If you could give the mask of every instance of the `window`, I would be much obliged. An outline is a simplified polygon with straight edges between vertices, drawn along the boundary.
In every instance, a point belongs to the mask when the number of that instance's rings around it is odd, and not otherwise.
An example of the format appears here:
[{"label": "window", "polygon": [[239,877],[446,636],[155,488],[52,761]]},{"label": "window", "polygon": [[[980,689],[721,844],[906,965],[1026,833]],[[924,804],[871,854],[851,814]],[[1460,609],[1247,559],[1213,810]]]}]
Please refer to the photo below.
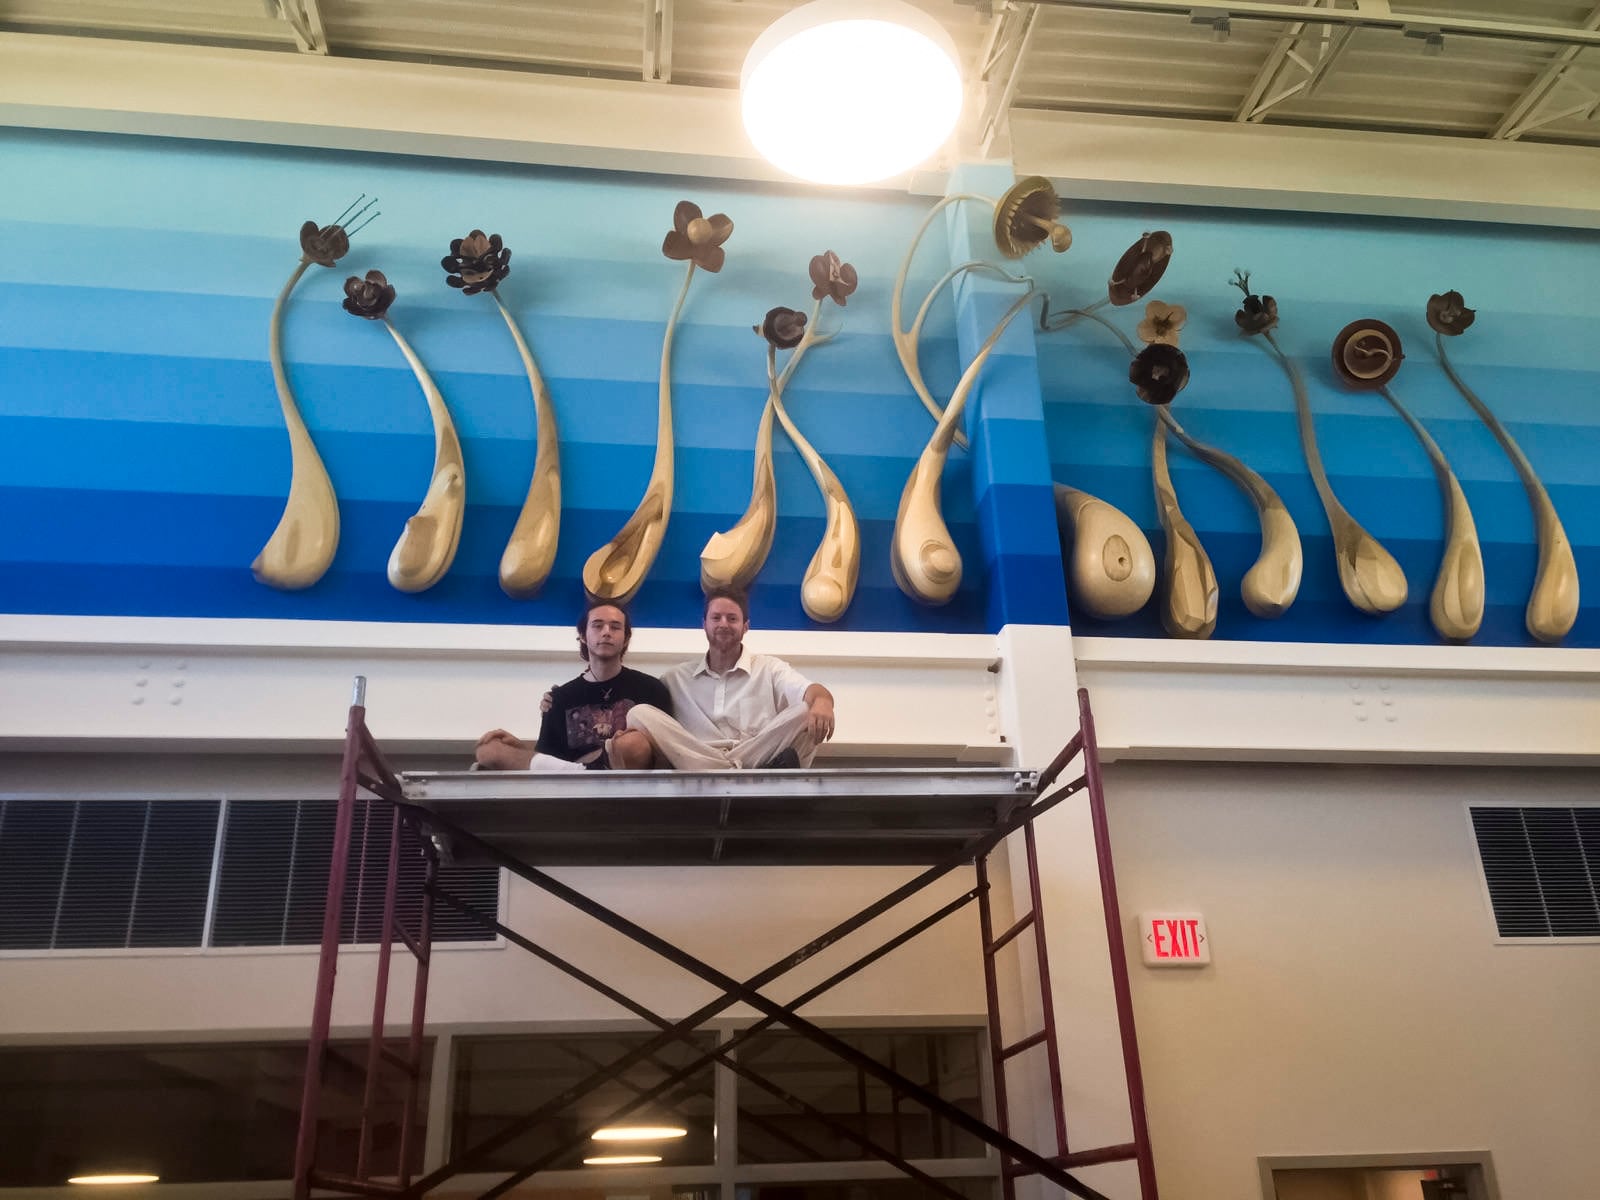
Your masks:
[{"label": "window", "polygon": [[[768,1030],[739,1048],[738,1059],[842,1126],[908,1159],[982,1157],[986,1148],[979,1139],[934,1116],[922,1105],[895,1095],[887,1085],[802,1036],[785,1030]],[[981,1119],[983,1111],[977,1040],[970,1031],[928,1030],[903,1031],[830,1031],[850,1045]],[[746,1077],[738,1079],[739,1161],[746,1163],[876,1160],[869,1152],[818,1118],[799,1111]]]},{"label": "window", "polygon": [[1566,807],[1473,806],[1470,811],[1484,875],[1499,935],[1506,938],[1600,937],[1600,806]]},{"label": "window", "polygon": [[[6,1152],[0,1155],[0,1188],[61,1186],[74,1172],[141,1169],[160,1175],[163,1183],[280,1180],[291,1178],[306,1054],[305,1043],[0,1048],[0,1128],[4,1128]],[[321,1164],[328,1170],[353,1172],[367,1043],[336,1042],[323,1109]],[[392,1070],[381,1077],[373,1147],[374,1163],[394,1162],[404,1095],[403,1080]],[[425,1110],[432,1045],[425,1046],[419,1100],[419,1131]],[[345,1103],[330,1102],[337,1089],[348,1093]],[[421,1137],[416,1138],[415,1166],[421,1166]]]},{"label": "window", "polygon": [[[314,945],[320,943],[336,807],[333,800],[245,801],[193,800],[0,800],[0,950],[52,950]],[[385,802],[360,798],[356,805],[343,908],[342,941],[348,944],[379,940],[392,809]],[[482,865],[441,868],[440,885],[490,917],[498,917],[499,872]],[[408,929],[418,927],[424,862],[414,831],[402,828],[398,917]],[[495,934],[446,905],[435,905],[433,937],[436,942],[493,940]]]}]

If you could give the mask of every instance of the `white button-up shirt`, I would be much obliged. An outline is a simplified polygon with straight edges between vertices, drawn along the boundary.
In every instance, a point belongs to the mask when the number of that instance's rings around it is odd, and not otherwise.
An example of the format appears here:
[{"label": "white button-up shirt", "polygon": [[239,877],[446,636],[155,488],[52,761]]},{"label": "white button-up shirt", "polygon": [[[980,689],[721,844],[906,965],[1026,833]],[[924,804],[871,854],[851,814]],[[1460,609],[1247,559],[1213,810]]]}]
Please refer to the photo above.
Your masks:
[{"label": "white button-up shirt", "polygon": [[738,742],[758,731],[781,712],[800,703],[812,683],[782,659],[743,650],[737,663],[722,675],[711,671],[704,655],[694,661],[669,668],[660,677],[672,696],[675,718],[691,734],[705,743]]}]

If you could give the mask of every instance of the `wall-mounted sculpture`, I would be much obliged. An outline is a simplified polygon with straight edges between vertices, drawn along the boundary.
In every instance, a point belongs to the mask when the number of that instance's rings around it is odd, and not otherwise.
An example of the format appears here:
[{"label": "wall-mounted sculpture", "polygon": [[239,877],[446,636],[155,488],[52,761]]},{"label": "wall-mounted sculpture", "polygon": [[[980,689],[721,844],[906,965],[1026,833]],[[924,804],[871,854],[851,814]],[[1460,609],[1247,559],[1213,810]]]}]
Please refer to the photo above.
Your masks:
[{"label": "wall-mounted sculpture", "polygon": [[1335,374],[1347,388],[1379,392],[1416,436],[1430,460],[1441,487],[1446,513],[1445,548],[1430,599],[1430,620],[1441,637],[1453,641],[1466,641],[1476,634],[1482,622],[1485,599],[1484,567],[1474,521],[1466,497],[1439,446],[1388,386],[1399,370],[1404,356],[1398,334],[1385,323],[1368,317],[1348,324],[1335,338],[1331,352]]},{"label": "wall-mounted sculpture", "polygon": [[668,321],[663,340],[658,387],[658,424],[654,465],[643,496],[635,512],[612,539],[589,556],[582,573],[585,589],[593,598],[625,605],[637,592],[657,556],[670,517],[674,480],[673,458],[674,448],[670,382],[671,350],[675,328],[697,268],[716,274],[725,263],[724,244],[733,231],[733,222],[723,213],[706,218],[695,203],[681,200],[674,211],[674,227],[664,238],[662,252],[669,260],[687,262],[684,280]]},{"label": "wall-mounted sculpture", "polygon": [[[1082,319],[1092,320],[1116,335],[1130,355],[1130,379],[1141,399],[1154,405],[1158,427],[1154,432],[1152,463],[1158,518],[1167,534],[1167,552],[1163,559],[1162,622],[1173,636],[1208,637],[1215,630],[1216,582],[1210,559],[1181,510],[1167,463],[1166,435],[1171,432],[1192,454],[1224,475],[1245,493],[1256,510],[1261,532],[1261,551],[1240,584],[1246,608],[1259,617],[1276,617],[1285,612],[1299,591],[1303,562],[1299,535],[1284,503],[1262,477],[1236,457],[1191,437],[1171,414],[1169,405],[1189,380],[1188,364],[1177,344],[1188,313],[1181,307],[1150,300],[1136,331],[1145,348],[1140,351],[1124,332],[1097,311],[1107,305],[1122,307],[1146,296],[1162,278],[1173,251],[1172,238],[1164,231],[1147,232],[1122,255],[1110,276],[1106,296],[1084,307],[1044,313],[1040,328],[1047,332],[1063,329]],[[1091,600],[1086,606],[1096,616],[1111,615],[1098,611]]]},{"label": "wall-mounted sculpture", "polygon": [[489,294],[494,301],[521,356],[530,385],[535,409],[536,451],[529,489],[499,564],[499,585],[510,597],[523,598],[537,594],[552,569],[560,536],[561,484],[558,429],[549,391],[526,340],[500,296],[498,286],[508,276],[511,254],[499,234],[487,235],[475,228],[466,237],[451,240],[449,253],[440,260],[449,286],[460,289],[464,295]]},{"label": "wall-mounted sculpture", "polygon": [[364,279],[352,275],[345,281],[343,309],[355,316],[384,324],[409,364],[426,398],[435,434],[435,457],[429,485],[417,512],[409,518],[388,559],[387,574],[390,584],[402,592],[418,593],[435,585],[450,568],[458,547],[465,506],[465,473],[460,441],[440,391],[414,351],[387,316],[397,293],[381,271],[369,270]]},{"label": "wall-mounted sculpture", "polygon": [[[936,204],[914,236],[898,274],[891,300],[891,327],[901,364],[920,399],[936,420],[936,428],[903,489],[891,545],[891,570],[898,586],[913,599],[933,606],[950,602],[962,578],[962,560],[942,516],[939,488],[951,444],[967,445],[957,427],[967,399],[984,364],[1005,328],[1036,294],[1031,279],[1013,275],[983,260],[966,262],[946,272],[927,293],[909,330],[902,326],[905,287],[916,249],[936,215],[949,205],[965,200],[994,205],[994,241],[1004,256],[1018,259],[1047,240],[1058,253],[1071,247],[1071,231],[1059,221],[1061,203],[1049,181],[1037,176],[1020,180],[997,203],[966,193],[946,197]],[[946,285],[965,273],[986,273],[1027,286],[1028,291],[1003,315],[964,372],[947,406],[940,408],[923,381],[919,360],[919,336],[933,301]]]},{"label": "wall-mounted sculpture", "polygon": [[[276,389],[291,445],[291,481],[284,509],[276,528],[250,567],[257,582],[285,590],[309,588],[319,580],[332,562],[339,540],[339,512],[331,481],[297,406],[288,382],[281,346],[282,315],[289,295],[312,263],[331,269],[349,250],[349,239],[379,214],[372,210],[377,199],[367,201],[364,195],[357,198],[333,223],[320,227],[313,221],[306,221],[300,229],[301,260],[276,298],[269,325],[269,355]],[[346,225],[357,222],[353,230]]]},{"label": "wall-mounted sculpture", "polygon": [[[825,503],[824,535],[802,578],[801,605],[811,619],[828,624],[841,618],[852,601],[859,576],[860,558],[859,523],[841,482],[793,422],[783,402],[783,392],[808,349],[831,340],[835,333],[819,333],[819,319],[825,298],[843,307],[859,283],[855,269],[830,250],[810,260],[813,302],[810,317],[786,307],[772,308],[755,330],[767,343],[768,396],[758,425],[751,497],[744,515],[729,531],[714,533],[701,553],[701,582],[706,591],[718,586],[746,587],[759,572],[771,548],[776,522],[776,488],[772,462],[772,425],[776,415],[813,476]],[[791,356],[780,374],[775,363],[777,350],[788,350]]]},{"label": "wall-mounted sculpture", "polygon": [[1293,392],[1303,453],[1331,530],[1337,574],[1346,597],[1357,609],[1376,616],[1397,610],[1406,601],[1408,586],[1402,568],[1380,541],[1357,522],[1336,498],[1321,458],[1306,387],[1297,365],[1279,346],[1272,332],[1279,322],[1278,307],[1273,297],[1251,293],[1249,273],[1236,270],[1231,283],[1245,293],[1245,300],[1235,314],[1236,324],[1244,336],[1261,335],[1273,356],[1289,378]]},{"label": "wall-mounted sculpture", "polygon": [[1499,443],[1516,470],[1528,496],[1534,519],[1538,548],[1538,564],[1525,615],[1525,626],[1531,635],[1542,642],[1555,643],[1562,640],[1575,624],[1579,605],[1579,580],[1571,544],[1546,490],[1520,446],[1481,399],[1462,381],[1446,355],[1444,336],[1457,337],[1473,324],[1476,311],[1465,307],[1462,294],[1453,290],[1431,296],[1426,307],[1427,324],[1434,330],[1437,356],[1448,377]]}]

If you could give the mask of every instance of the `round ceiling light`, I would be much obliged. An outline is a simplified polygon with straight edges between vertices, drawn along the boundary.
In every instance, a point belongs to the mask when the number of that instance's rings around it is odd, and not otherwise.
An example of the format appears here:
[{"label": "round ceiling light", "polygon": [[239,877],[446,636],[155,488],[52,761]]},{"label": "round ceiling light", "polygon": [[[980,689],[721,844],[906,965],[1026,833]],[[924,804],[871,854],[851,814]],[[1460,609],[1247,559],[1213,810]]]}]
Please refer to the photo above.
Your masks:
[{"label": "round ceiling light", "polygon": [[778,19],[756,39],[745,60],[741,78],[742,111],[746,130],[759,152],[780,169],[809,181],[844,185],[879,182],[916,166],[937,151],[955,129],[962,107],[962,83],[953,40],[937,20],[902,0],[813,0]]}]

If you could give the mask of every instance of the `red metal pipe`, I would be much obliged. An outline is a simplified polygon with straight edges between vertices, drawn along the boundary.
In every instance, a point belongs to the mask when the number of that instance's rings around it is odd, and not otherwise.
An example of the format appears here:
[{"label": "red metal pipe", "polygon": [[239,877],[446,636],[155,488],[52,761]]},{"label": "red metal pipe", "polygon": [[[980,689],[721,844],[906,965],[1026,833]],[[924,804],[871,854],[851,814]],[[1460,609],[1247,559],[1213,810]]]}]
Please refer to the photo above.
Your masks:
[{"label": "red metal pipe", "polygon": [[1146,1113],[1142,1073],[1134,1023],[1130,987],[1103,791],[1103,784],[1093,720],[1086,689],[1080,688],[1078,694],[1090,812],[1092,821],[1119,1028],[1123,1054],[1142,1200],[1159,1200]]},{"label": "red metal pipe", "polygon": [[[996,968],[992,951],[995,946],[987,869],[987,854],[976,857],[974,862],[979,898],[980,931],[987,1003],[989,1045],[994,1093],[996,1123],[1001,1132],[1009,1134],[1009,1108],[1007,1087],[1005,1079],[1005,1060]],[[1002,1172],[1002,1200],[1015,1200],[1015,1187],[1010,1175]],[[1002,1156],[1003,1169],[1011,1161]]]},{"label": "red metal pipe", "polygon": [[342,907],[357,785],[356,780],[364,722],[365,706],[356,702],[349,710],[341,773],[315,994],[302,1097],[300,1123],[297,1135],[292,1200],[309,1200],[316,1148],[319,1099],[331,1017],[342,916]]},{"label": "red metal pipe", "polygon": [[[392,809],[390,835],[385,880],[383,913],[374,992],[373,1014],[368,1046],[367,1068],[358,1139],[357,1161],[355,1175],[357,1179],[369,1179],[373,1119],[378,1093],[378,1085],[384,1057],[384,1023],[391,962],[397,895],[401,821],[399,809]],[[368,813],[373,805],[368,800]]]},{"label": "red metal pipe", "polygon": [[[426,864],[418,934],[415,942],[416,966],[408,1053],[412,1069],[407,1080],[399,1143],[398,1180],[402,1187],[409,1185],[411,1175],[410,1154],[418,1117],[425,1010],[429,979],[434,888],[439,864],[437,852],[430,844],[425,848]],[[433,1063],[433,1070],[441,1069],[439,1063]]]},{"label": "red metal pipe", "polygon": [[[1059,1057],[1059,1048],[1044,924],[1042,895],[1034,830],[1031,823],[1024,827],[1024,835],[1036,950],[1036,965],[1040,985],[1049,1088],[1051,1093],[1058,1154],[1067,1155],[1068,1145],[1062,1075]],[[1087,734],[1080,729],[1080,738],[1087,738]]]}]

